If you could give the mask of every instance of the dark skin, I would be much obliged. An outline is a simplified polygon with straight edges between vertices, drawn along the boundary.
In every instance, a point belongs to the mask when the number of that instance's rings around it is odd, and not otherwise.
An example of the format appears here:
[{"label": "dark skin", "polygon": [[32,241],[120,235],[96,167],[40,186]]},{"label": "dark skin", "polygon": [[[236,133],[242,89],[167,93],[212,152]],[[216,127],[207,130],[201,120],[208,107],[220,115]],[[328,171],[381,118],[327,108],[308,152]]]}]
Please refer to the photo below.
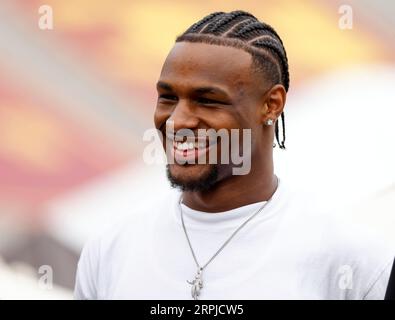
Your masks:
[{"label": "dark skin", "polygon": [[[267,119],[275,120],[281,115],[286,101],[286,90],[281,84],[274,85],[265,81],[262,73],[255,71],[252,62],[252,56],[247,52],[238,48],[200,43],[179,42],[174,45],[163,66],[158,83],[158,101],[154,116],[155,127],[161,130],[164,138],[166,120],[173,120],[175,131],[182,129],[190,129],[195,132],[199,129],[237,129],[250,128],[252,135],[251,160],[251,171],[245,175],[232,175],[233,163],[218,165],[218,180],[214,187],[207,191],[183,191],[183,202],[192,209],[208,212],[219,212],[270,199],[276,189],[277,183],[273,167],[273,150],[274,126],[264,125]],[[198,179],[209,172],[211,164],[196,164],[180,165],[176,163],[170,165],[170,173],[180,180]]]}]

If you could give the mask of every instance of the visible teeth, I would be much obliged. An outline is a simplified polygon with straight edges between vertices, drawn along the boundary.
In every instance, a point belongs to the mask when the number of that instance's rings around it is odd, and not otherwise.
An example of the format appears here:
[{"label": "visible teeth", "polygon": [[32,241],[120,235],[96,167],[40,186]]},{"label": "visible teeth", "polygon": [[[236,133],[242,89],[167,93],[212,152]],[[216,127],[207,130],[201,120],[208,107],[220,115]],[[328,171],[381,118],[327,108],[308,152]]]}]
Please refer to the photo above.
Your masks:
[{"label": "visible teeth", "polygon": [[177,150],[192,150],[196,148],[205,148],[206,146],[206,142],[202,141],[198,142],[178,142],[174,141],[174,145]]},{"label": "visible teeth", "polygon": [[176,148],[179,150],[187,150],[188,148],[188,143],[186,142],[176,142]]},{"label": "visible teeth", "polygon": [[177,145],[177,149],[180,150],[184,150],[184,143],[178,142]]}]

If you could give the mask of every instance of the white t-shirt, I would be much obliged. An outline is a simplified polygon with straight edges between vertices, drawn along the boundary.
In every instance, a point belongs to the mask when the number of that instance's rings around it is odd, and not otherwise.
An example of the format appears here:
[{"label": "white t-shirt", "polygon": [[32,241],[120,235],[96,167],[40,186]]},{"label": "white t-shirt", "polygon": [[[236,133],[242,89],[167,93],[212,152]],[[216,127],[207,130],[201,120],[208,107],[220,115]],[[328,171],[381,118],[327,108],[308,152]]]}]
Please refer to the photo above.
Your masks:
[{"label": "white t-shirt", "polygon": [[[327,204],[316,205],[309,197],[294,192],[280,180],[278,189],[262,212],[244,226],[203,272],[203,287],[199,299],[383,299],[387,285],[394,256],[393,251],[368,234],[360,232],[351,224],[347,224],[341,219],[337,221],[332,213],[321,209]],[[171,192],[166,199],[154,201],[142,212],[133,212],[128,220],[101,236],[88,242],[84,247],[78,266],[75,293],[75,299],[191,299],[191,285],[186,282],[193,280],[197,270],[181,224],[178,202],[180,192]],[[198,212],[182,204],[185,224],[193,247],[200,265],[204,265],[234,231],[265,202],[259,202],[228,211],[217,213]]]}]

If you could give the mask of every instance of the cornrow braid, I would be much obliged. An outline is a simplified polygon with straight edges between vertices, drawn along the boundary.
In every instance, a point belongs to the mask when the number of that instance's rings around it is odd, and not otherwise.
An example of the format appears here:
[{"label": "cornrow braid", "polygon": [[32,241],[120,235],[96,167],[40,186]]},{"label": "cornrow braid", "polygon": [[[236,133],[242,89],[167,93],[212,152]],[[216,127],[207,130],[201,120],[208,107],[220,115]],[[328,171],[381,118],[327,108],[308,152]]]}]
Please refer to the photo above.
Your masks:
[{"label": "cornrow braid", "polygon": [[184,32],[184,34],[189,33],[196,33],[198,32],[205,26],[209,23],[215,18],[224,14],[226,14],[223,12],[215,12],[205,17],[201,20],[198,22],[194,24],[188,29]]},{"label": "cornrow braid", "polygon": [[[283,46],[280,46],[277,42],[272,39],[268,38],[263,38],[252,42],[251,45],[258,47],[264,48],[270,51],[273,55],[277,55],[279,59],[277,60],[280,62],[282,81],[286,91],[288,91],[289,85],[289,73],[288,62],[286,58],[286,54],[285,50],[284,50]],[[282,57],[285,57],[285,59],[282,59]]]},{"label": "cornrow braid", "polygon": [[[285,149],[285,118],[284,113],[281,113],[282,129],[282,133],[283,137],[280,143],[279,134],[279,129],[278,125],[275,126],[275,136],[278,144],[281,149]],[[277,122],[275,123],[277,124]]]},{"label": "cornrow braid", "polygon": [[240,38],[239,37],[245,40],[249,40],[264,35],[268,35],[277,40],[279,40],[278,36],[273,30],[271,27],[258,21],[251,22],[247,21],[246,25],[241,26],[241,28],[235,32],[229,35],[231,37]]},{"label": "cornrow braid", "polygon": [[[265,75],[272,84],[281,83],[284,87],[287,92],[290,84],[289,76],[289,69],[287,55],[281,39],[275,30],[269,25],[260,21],[250,13],[239,10],[228,13],[220,12],[215,12],[205,17],[187,29],[184,33],[177,37],[176,42],[200,42],[234,47],[242,49],[248,52],[252,55],[254,63]],[[284,112],[281,113],[282,137],[281,141],[279,135],[279,121],[275,121],[275,137],[278,145],[281,149],[285,149],[285,119]]]},{"label": "cornrow braid", "polygon": [[248,13],[241,11],[235,11],[231,13],[223,15],[217,20],[213,22],[206,28],[204,30],[202,33],[208,34],[219,35],[223,34],[225,32],[235,25],[235,24],[248,18],[254,18],[255,20],[255,17]]}]

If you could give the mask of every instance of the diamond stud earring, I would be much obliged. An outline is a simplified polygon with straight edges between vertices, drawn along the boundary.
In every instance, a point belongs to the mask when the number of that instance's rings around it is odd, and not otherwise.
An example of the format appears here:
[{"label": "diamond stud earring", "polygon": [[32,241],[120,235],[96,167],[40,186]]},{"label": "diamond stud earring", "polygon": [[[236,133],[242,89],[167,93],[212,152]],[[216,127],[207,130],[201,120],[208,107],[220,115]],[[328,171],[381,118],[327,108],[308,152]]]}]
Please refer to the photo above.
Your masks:
[{"label": "diamond stud earring", "polygon": [[269,126],[273,125],[274,121],[271,119],[269,119],[265,121],[265,124]]}]

